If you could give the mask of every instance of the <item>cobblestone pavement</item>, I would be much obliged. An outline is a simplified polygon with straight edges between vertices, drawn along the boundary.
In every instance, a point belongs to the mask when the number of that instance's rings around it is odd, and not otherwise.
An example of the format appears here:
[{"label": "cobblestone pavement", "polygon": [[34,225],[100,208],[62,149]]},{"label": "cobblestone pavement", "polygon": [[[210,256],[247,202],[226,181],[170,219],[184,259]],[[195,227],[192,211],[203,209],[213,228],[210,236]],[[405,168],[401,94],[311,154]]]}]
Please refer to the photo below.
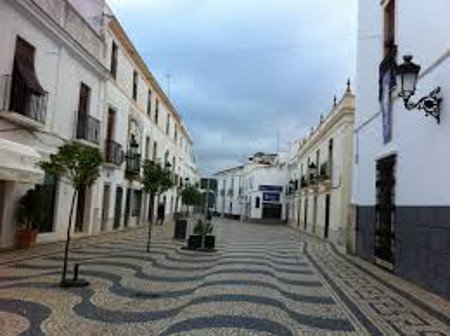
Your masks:
[{"label": "cobblestone pavement", "polygon": [[35,251],[0,254],[0,335],[276,335],[450,335],[448,303],[366,263],[339,254],[330,245],[306,236],[288,227],[252,224],[215,219],[215,230],[218,248],[213,254],[181,250],[182,243],[170,239],[171,228],[156,228],[157,233],[150,254],[145,252],[145,228],[96,238],[76,241],[70,255],[71,263],[78,262],[82,264],[81,274],[90,281],[91,286],[81,289],[61,289],[57,285],[61,268],[61,244],[39,247]]}]

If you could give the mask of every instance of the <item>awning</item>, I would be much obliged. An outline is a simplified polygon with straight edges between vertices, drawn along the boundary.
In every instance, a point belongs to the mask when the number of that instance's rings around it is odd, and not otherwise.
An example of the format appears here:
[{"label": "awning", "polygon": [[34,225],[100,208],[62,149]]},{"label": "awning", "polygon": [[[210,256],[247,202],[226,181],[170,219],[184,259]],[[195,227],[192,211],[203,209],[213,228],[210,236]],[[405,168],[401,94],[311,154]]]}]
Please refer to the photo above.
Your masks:
[{"label": "awning", "polygon": [[44,176],[44,172],[35,165],[42,159],[40,154],[32,147],[8,140],[4,139],[0,139],[0,180],[4,180],[25,183],[36,183],[34,184],[42,183]]},{"label": "awning", "polygon": [[34,58],[35,56],[35,51],[34,47],[22,39],[18,37],[16,44],[16,48],[14,64],[14,69],[17,70],[29,89],[38,95],[43,95],[47,93],[42,87],[36,75]]}]

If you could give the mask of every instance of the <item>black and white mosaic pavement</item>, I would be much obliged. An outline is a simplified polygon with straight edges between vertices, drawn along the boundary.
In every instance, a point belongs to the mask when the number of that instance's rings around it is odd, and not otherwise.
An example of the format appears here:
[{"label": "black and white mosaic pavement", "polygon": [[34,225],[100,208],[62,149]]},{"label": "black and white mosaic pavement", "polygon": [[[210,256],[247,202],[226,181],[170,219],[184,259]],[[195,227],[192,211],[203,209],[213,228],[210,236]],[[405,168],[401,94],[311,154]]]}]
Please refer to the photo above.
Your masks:
[{"label": "black and white mosaic pavement", "polygon": [[338,253],[328,244],[315,240],[287,227],[252,224],[217,219],[215,225],[218,248],[216,253],[201,253],[182,250],[181,243],[162,237],[156,238],[150,254],[145,252],[145,229],[114,235],[109,239],[90,239],[71,251],[71,263],[79,262],[82,266],[81,275],[90,281],[91,286],[80,289],[61,289],[56,285],[59,279],[62,257],[60,248],[36,258],[8,259],[8,263],[0,263],[0,335],[276,335],[450,335],[448,310],[420,300],[411,293],[349,258]]}]

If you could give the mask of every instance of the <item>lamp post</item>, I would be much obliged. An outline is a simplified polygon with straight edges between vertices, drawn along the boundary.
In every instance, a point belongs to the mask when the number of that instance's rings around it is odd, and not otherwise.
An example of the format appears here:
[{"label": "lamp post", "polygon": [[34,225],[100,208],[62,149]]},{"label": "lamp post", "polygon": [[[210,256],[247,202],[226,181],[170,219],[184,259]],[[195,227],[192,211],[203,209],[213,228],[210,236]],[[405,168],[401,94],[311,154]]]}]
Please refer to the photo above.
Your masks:
[{"label": "lamp post", "polygon": [[408,110],[418,109],[424,111],[426,116],[433,116],[439,125],[440,121],[440,110],[442,99],[440,95],[441,89],[439,86],[428,94],[428,95],[421,98],[416,102],[411,102],[410,99],[415,94],[417,82],[421,67],[418,65],[412,62],[413,57],[410,54],[403,57],[404,62],[397,67],[397,74],[399,77],[399,81],[401,86],[399,96],[403,99],[405,108]]},{"label": "lamp post", "polygon": [[314,179],[317,175],[317,166],[312,162],[311,162],[308,167],[308,171],[310,179],[310,180]]}]

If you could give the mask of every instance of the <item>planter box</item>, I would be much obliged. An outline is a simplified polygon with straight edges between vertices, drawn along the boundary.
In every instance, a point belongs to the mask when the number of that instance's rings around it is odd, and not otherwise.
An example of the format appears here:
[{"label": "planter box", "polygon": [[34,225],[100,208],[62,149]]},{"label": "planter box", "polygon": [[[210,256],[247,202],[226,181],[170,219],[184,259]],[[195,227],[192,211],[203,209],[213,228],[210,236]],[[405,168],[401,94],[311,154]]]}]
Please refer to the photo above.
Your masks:
[{"label": "planter box", "polygon": [[[199,235],[191,235],[188,240],[188,244],[187,248],[195,250],[196,249],[201,249],[202,237]],[[215,236],[211,235],[207,235],[205,238],[205,250],[211,250],[215,248]]]},{"label": "planter box", "polygon": [[16,243],[18,248],[21,249],[29,249],[35,245],[36,241],[37,234],[37,230],[23,229],[21,229],[16,231]]},{"label": "planter box", "polygon": [[202,240],[200,235],[191,235],[188,240],[188,244],[187,248],[190,249],[197,249],[201,248],[201,242]]},{"label": "planter box", "polygon": [[187,220],[185,219],[177,219],[175,222],[175,229],[174,238],[177,239],[183,240],[186,238],[187,224]]},{"label": "planter box", "polygon": [[207,235],[205,238],[205,248],[210,250],[215,248],[215,236],[213,235]]}]

